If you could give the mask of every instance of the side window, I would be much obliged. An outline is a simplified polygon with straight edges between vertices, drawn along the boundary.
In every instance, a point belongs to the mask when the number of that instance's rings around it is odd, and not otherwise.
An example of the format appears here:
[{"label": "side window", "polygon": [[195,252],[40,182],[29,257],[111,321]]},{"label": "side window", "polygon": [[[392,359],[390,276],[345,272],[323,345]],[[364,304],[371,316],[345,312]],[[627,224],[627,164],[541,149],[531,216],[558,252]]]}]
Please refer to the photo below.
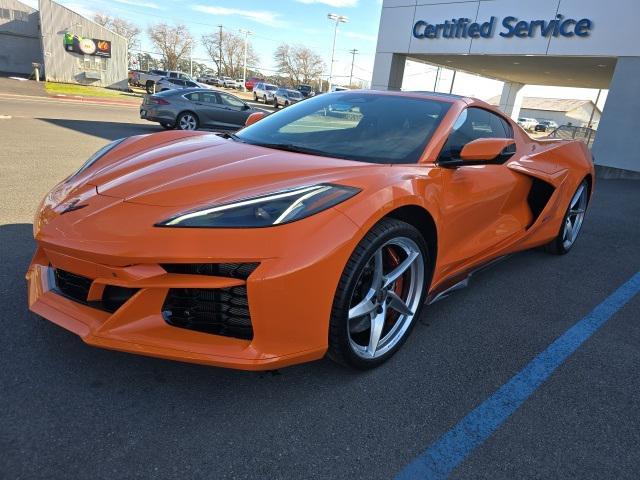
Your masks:
[{"label": "side window", "polygon": [[196,83],[189,81],[185,81],[186,85],[189,87],[197,87],[198,85]]},{"label": "side window", "polygon": [[169,77],[172,78],[177,78],[178,76],[176,72],[169,72]]},{"label": "side window", "polygon": [[227,106],[233,107],[237,109],[243,108],[245,104],[240,100],[230,95],[222,94],[220,96],[223,104]]},{"label": "side window", "polygon": [[497,115],[481,108],[471,107],[461,113],[440,155],[440,159],[448,160],[458,158],[464,146],[471,141],[482,138],[513,138],[513,131],[506,121]]}]

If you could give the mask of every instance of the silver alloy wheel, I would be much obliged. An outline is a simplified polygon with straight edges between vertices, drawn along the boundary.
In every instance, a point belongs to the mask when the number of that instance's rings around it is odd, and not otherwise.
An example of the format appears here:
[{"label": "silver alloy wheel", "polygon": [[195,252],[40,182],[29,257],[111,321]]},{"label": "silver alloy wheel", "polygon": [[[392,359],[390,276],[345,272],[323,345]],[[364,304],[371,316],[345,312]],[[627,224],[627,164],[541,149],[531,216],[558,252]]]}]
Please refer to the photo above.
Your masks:
[{"label": "silver alloy wheel", "polygon": [[587,205],[587,189],[585,184],[583,182],[574,195],[570,203],[569,209],[563,229],[562,241],[564,250],[568,250],[573,245],[580,231],[584,218]]},{"label": "silver alloy wheel", "polygon": [[[355,354],[364,359],[375,359],[387,353],[401,341],[412,322],[420,302],[424,285],[424,260],[420,249],[414,241],[406,237],[398,237],[385,242],[370,258],[356,285],[363,284],[360,298],[356,298],[356,290],[352,296],[348,316],[348,332],[350,345]],[[388,267],[389,262],[395,260],[395,265]]]},{"label": "silver alloy wheel", "polygon": [[195,130],[197,126],[197,121],[195,117],[191,114],[183,114],[180,119],[179,125],[181,130]]}]

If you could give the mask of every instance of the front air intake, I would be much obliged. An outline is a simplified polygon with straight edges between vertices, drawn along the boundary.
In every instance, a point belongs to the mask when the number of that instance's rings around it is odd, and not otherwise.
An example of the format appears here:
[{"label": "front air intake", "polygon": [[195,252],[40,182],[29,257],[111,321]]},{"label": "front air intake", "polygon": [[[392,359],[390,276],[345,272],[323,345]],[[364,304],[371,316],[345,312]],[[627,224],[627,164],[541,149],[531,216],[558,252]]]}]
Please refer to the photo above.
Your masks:
[{"label": "front air intake", "polygon": [[257,267],[259,263],[210,263],[188,264],[160,264],[168,273],[216,276],[241,279],[246,280],[249,276]]},{"label": "front air intake", "polygon": [[253,332],[249,309],[246,285],[228,288],[214,289],[170,289],[163,305],[162,310],[165,321],[173,326],[213,334],[249,340],[253,338]]}]

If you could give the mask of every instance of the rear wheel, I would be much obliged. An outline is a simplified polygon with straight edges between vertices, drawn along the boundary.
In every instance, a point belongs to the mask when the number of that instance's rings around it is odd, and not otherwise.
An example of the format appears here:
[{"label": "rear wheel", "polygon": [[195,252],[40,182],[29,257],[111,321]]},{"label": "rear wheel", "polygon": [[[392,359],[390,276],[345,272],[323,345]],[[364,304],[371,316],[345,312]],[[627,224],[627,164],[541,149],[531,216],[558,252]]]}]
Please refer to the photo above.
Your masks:
[{"label": "rear wheel", "polygon": [[565,215],[559,234],[555,239],[544,247],[548,252],[559,255],[565,254],[569,252],[577,239],[581,229],[585,215],[588,202],[589,188],[587,180],[583,180],[572,197]]},{"label": "rear wheel", "polygon": [[176,123],[178,129],[183,130],[197,130],[199,125],[199,121],[197,115],[191,112],[182,112],[178,117]]},{"label": "rear wheel", "polygon": [[378,366],[392,356],[406,340],[420,312],[427,287],[428,272],[430,267],[426,242],[420,233],[412,225],[393,219],[384,219],[373,227],[358,245],[346,265],[339,283],[333,305],[330,326],[328,356],[335,361],[361,369],[368,369]]},{"label": "rear wheel", "polygon": [[256,93],[254,91],[253,96],[255,102],[259,101],[258,100],[258,97]]}]

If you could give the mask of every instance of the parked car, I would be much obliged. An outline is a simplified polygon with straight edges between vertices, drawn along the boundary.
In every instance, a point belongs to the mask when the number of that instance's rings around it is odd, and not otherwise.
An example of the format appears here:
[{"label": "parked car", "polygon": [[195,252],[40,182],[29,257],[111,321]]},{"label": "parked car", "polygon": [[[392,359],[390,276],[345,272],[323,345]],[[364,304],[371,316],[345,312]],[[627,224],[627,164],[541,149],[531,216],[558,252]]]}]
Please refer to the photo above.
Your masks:
[{"label": "parked car", "polygon": [[286,107],[290,105],[298,102],[304,99],[302,95],[299,91],[290,89],[280,88],[274,94],[273,105],[276,109],[281,106]]},{"label": "parked car", "polygon": [[209,85],[213,85],[216,83],[217,77],[216,77],[212,75],[203,75],[205,76],[198,77],[197,80],[199,83],[203,83]]},{"label": "parked car", "polygon": [[255,85],[253,89],[253,95],[254,101],[262,100],[265,104],[273,102],[273,95],[278,89],[277,85],[261,82]]},{"label": "parked car", "polygon": [[535,132],[545,132],[552,131],[558,128],[558,124],[554,121],[548,120],[541,120],[534,128]]},{"label": "parked car", "polygon": [[[27,272],[29,309],[80,336],[87,344],[152,356],[247,370],[271,370],[324,357],[361,369],[374,368],[392,357],[404,344],[424,307],[467,285],[474,272],[502,256],[539,246],[554,254],[570,253],[586,218],[595,175],[591,152],[579,141],[537,141],[518,133],[512,119],[484,102],[442,94],[358,91],[319,96],[287,111],[254,123],[230,138],[191,132],[132,136],[105,145],[75,173],[44,197],[34,219],[35,252]],[[528,286],[496,271],[491,277],[492,301]],[[440,323],[437,333],[455,338],[458,326],[445,323],[442,309],[429,309],[427,320]],[[585,249],[570,262],[574,276],[590,270]],[[591,329],[623,303],[617,298],[588,321]],[[322,113],[334,109],[360,113],[358,120],[342,121]],[[548,362],[514,385],[541,380],[550,372]],[[69,362],[82,362],[85,354],[68,348]],[[392,366],[400,370],[415,359],[410,353]],[[571,350],[554,347],[546,359],[569,354]],[[551,289],[545,288],[530,299],[544,303]],[[171,102],[178,91],[147,97]],[[543,262],[542,255],[529,256],[526,263]],[[117,360],[125,369],[131,358],[123,356]],[[194,115],[191,104],[180,112]],[[202,95],[225,95],[206,89]],[[573,299],[570,290],[557,297]],[[419,341],[414,342],[413,354],[419,354]],[[312,132],[299,127],[312,124]]]},{"label": "parked car", "polygon": [[236,88],[240,90],[242,90],[244,85],[244,79],[241,78],[236,80]]},{"label": "parked car", "polygon": [[524,117],[518,118],[517,123],[525,130],[529,131],[533,131],[538,123],[536,119]]},{"label": "parked car", "polygon": [[195,80],[185,73],[177,71],[155,70],[151,70],[147,72],[142,72],[138,74],[139,79],[138,80],[139,84],[145,87],[147,93],[153,93],[155,83],[164,78],[168,78],[186,80],[194,82]]},{"label": "parked car", "polygon": [[226,88],[236,88],[237,84],[236,80],[235,80],[230,77],[222,76],[224,77],[221,77],[222,82],[222,86]]},{"label": "parked car", "polygon": [[255,85],[259,83],[264,82],[264,80],[257,77],[252,77],[248,79],[247,79],[245,83],[245,88],[246,86],[247,91],[251,91],[254,89]]},{"label": "parked car", "polygon": [[315,92],[311,86],[309,85],[302,84],[298,86],[297,90],[302,94],[304,98],[307,98],[315,96]]},{"label": "parked car", "polygon": [[206,84],[202,84],[189,80],[170,78],[165,77],[156,82],[156,92],[160,92],[170,90],[182,89],[189,88],[210,88]]},{"label": "parked car", "polygon": [[140,74],[145,72],[135,69],[133,69],[128,71],[128,82],[130,85],[139,86],[141,85],[140,80]]},{"label": "parked car", "polygon": [[147,95],[140,107],[140,118],[159,123],[166,129],[177,128],[181,130],[195,130],[199,128],[206,128],[236,130],[244,126],[247,118],[252,113],[264,110],[254,109],[236,96],[225,92],[199,88],[192,88],[183,90],[169,90],[152,95]]}]

